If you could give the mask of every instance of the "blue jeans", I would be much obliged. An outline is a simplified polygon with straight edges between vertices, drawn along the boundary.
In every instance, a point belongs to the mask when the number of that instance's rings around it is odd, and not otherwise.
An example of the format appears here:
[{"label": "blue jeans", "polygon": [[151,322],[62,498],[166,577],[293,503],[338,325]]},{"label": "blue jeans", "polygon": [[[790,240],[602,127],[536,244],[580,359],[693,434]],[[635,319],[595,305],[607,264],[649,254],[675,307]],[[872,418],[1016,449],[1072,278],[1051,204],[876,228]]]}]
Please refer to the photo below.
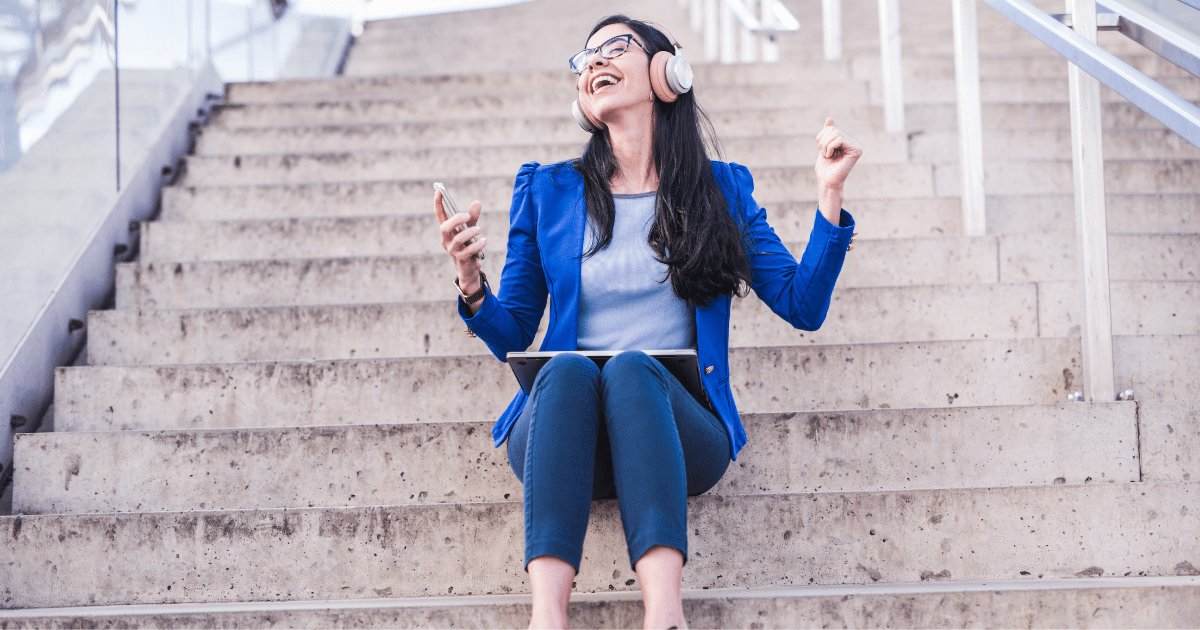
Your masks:
[{"label": "blue jeans", "polygon": [[602,372],[591,359],[572,353],[559,354],[547,363],[537,375],[529,400],[509,436],[507,449],[510,465],[524,486],[525,566],[534,558],[548,554],[566,561],[578,572],[592,499],[618,498],[631,566],[652,546],[663,545],[678,549],[687,558],[686,496],[701,494],[717,483],[731,461],[728,434],[719,419],[699,402],[656,360],[641,352],[628,351],[609,359]]}]

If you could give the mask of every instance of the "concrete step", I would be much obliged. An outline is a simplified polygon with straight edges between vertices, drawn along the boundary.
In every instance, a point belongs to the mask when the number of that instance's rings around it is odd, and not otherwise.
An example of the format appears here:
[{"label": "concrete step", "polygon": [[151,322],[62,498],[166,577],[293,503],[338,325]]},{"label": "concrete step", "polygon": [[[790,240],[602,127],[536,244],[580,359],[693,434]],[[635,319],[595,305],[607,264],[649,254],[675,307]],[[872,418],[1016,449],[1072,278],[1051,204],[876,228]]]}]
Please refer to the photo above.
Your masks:
[{"label": "concrete step", "polygon": [[1139,401],[1139,459],[1143,479],[1147,481],[1200,479],[1200,439],[1200,401],[1193,400]]},{"label": "concrete step", "polygon": [[[488,354],[487,346],[463,333],[464,326],[455,309],[455,301],[444,294],[442,301],[420,302],[179,310],[121,310],[91,311],[88,318],[89,362],[93,365],[150,365],[270,360],[312,360]],[[814,332],[796,330],[756,299],[739,300],[734,304],[730,333],[730,346],[861,343],[989,338],[1036,338],[1038,330],[1038,291],[1033,283],[1020,284],[978,284],[844,289],[835,293],[825,326]],[[1187,326],[1193,316],[1164,332],[1171,334],[1200,334],[1200,326]],[[1070,313],[1059,316],[1060,320],[1073,321]]]},{"label": "concrete step", "polygon": [[[226,87],[226,102],[237,104],[293,103],[314,101],[377,100],[426,95],[523,93],[561,89],[575,89],[576,76],[569,72],[565,62],[560,70],[523,72],[515,71],[469,74],[417,75],[406,76],[388,75],[365,77],[340,76],[323,79],[245,83],[229,83]],[[820,61],[803,64],[726,64],[692,63],[695,85],[716,86],[775,84],[788,80],[800,80],[826,83],[850,80],[849,65],[846,61]],[[951,59],[950,76],[953,76],[953,63]]]},{"label": "concrete step", "polygon": [[[457,177],[503,176],[515,173],[523,163],[534,161],[547,164],[579,158],[583,149],[583,142],[576,142],[517,146],[359,149],[349,147],[328,152],[305,153],[279,152],[270,145],[262,145],[259,152],[246,155],[194,155],[186,157],[186,183],[193,185],[226,185],[231,184],[324,181],[346,181],[380,179],[401,174],[407,178],[432,177],[452,172]],[[733,139],[722,143],[726,159],[753,167],[808,165],[814,161],[815,143],[812,135]],[[859,166],[878,164],[906,164],[909,160],[908,138],[901,134],[869,134],[858,139],[865,152]]]},{"label": "concrete step", "polygon": [[[379,256],[402,254],[442,254],[435,217],[430,214],[414,216],[341,217],[274,220],[183,222],[153,222],[141,224],[141,260],[153,263]],[[1200,234],[1113,234],[1109,235],[1110,277],[1115,280],[1193,280],[1200,277]],[[999,268],[997,276],[983,275],[986,253],[976,250],[971,254],[980,282],[995,278],[1003,282],[1066,281],[1078,279],[1074,235],[1050,234],[1010,234],[979,241],[975,248],[996,244]],[[937,246],[931,243],[940,239],[916,239],[893,243],[871,242],[864,245],[863,262],[854,261],[855,255],[848,256],[848,265],[879,269],[871,257],[908,252],[917,259],[897,263],[892,272],[874,271],[870,274],[890,280],[902,277],[935,279],[940,273],[917,270],[940,261],[967,263],[956,244],[968,241],[952,238]],[[808,238],[815,212],[810,204],[793,204],[768,211],[769,220],[778,235],[788,243]],[[487,251],[496,264],[485,260],[484,267],[498,275],[507,240],[507,213],[487,212],[478,221],[489,241]],[[857,220],[863,242],[875,240],[876,219],[875,206],[859,208],[848,203]],[[902,214],[892,218],[894,225],[911,217]],[[879,236],[907,237],[885,232]],[[927,251],[912,251],[924,245]],[[947,273],[946,281],[957,281]]]},{"label": "concrete step", "polygon": [[[447,296],[445,276],[453,270],[444,252],[423,255],[170,263],[133,263],[117,264],[117,309],[167,309],[393,302],[443,299]],[[838,280],[838,288],[995,282],[998,278],[998,239],[990,237],[856,240],[854,254],[848,257]],[[503,269],[504,250],[488,254],[487,269]],[[790,243],[789,248],[797,257],[803,253],[806,243]]]},{"label": "concrete step", "polygon": [[[1110,233],[1108,238],[1110,279],[1131,281],[1194,280],[1200,278],[1200,234],[1122,234]],[[1004,282],[1039,281],[1077,281],[1080,274],[1076,252],[1076,243],[1073,235],[1030,234],[999,237],[1000,280]]]},{"label": "concrete step", "polygon": [[[402,181],[328,184],[213,187],[164,187],[161,222],[266,219],[295,217],[371,216],[401,214],[424,214],[431,211],[426,182]],[[958,198],[930,198],[915,200],[853,200],[850,206],[860,224],[871,223],[871,236],[906,237],[961,235],[961,212]],[[1191,193],[1109,194],[1106,200],[1109,230],[1116,233],[1200,232],[1200,207]],[[1034,233],[1073,234],[1075,222],[1073,200],[1071,194],[992,196],[987,197],[987,228],[993,234]],[[485,208],[505,208],[511,203],[512,180],[446,180],[463,199],[481,199]],[[767,208],[772,224],[776,225],[780,204],[759,202]],[[783,205],[783,211],[794,205],[815,207],[816,199]],[[486,188],[462,188],[473,182]]]},{"label": "concrete step", "polygon": [[[980,97],[984,103],[1016,103],[1025,104],[1048,103],[1069,103],[1068,83],[1065,76],[1060,78],[1049,78],[983,79],[980,83]],[[905,102],[913,104],[958,103],[954,77],[946,78],[914,78],[905,80],[903,85]],[[1186,100],[1193,101],[1200,99],[1200,81],[1189,75],[1183,76],[1161,77],[1157,80],[1162,86]],[[869,99],[865,104],[879,105],[883,104],[883,86],[881,80],[870,80],[868,84]],[[1100,96],[1102,103],[1124,103],[1129,102],[1106,86],[1101,85]]]},{"label": "concrete step", "polygon": [[[254,128],[264,135],[275,129],[276,137],[285,136],[299,129],[335,127],[358,130],[367,127],[386,127],[415,141],[437,142],[459,146],[484,146],[494,144],[525,144],[536,141],[555,142],[586,141],[587,137],[568,112],[555,109],[550,111],[526,111],[510,116],[481,116],[473,118],[408,120],[383,117],[376,119],[357,117],[334,123],[270,125],[250,124],[246,125],[213,123],[204,128],[204,134],[241,133]],[[878,106],[857,106],[838,104],[825,106],[783,103],[771,108],[752,108],[740,107],[706,112],[721,137],[751,136],[755,137],[775,135],[783,129],[795,134],[805,129],[819,130],[827,117],[834,117],[839,126],[857,133],[883,133],[885,129],[882,108]]]},{"label": "concrete step", "polygon": [[[400,181],[287,185],[199,187],[169,187],[163,189],[163,210],[159,223],[164,225],[186,221],[251,220],[296,218],[425,215],[432,213],[431,181]],[[857,220],[870,223],[872,236],[907,237],[943,236],[961,233],[961,210],[958,198],[927,198],[908,199],[853,199],[851,206]],[[481,201],[485,211],[504,210],[495,214],[507,225],[507,209],[511,205],[513,178],[488,178],[484,179],[443,180],[457,198]],[[801,216],[799,209],[803,209],[810,228],[818,200],[813,198],[773,202],[755,198],[768,212],[772,225],[779,231],[781,216]],[[1182,207],[1180,213],[1191,207],[1183,204],[1140,203],[1136,209]],[[1123,206],[1115,203],[1109,210],[1119,219]],[[1155,213],[1147,212],[1149,218],[1155,217]],[[1134,225],[1145,227],[1145,222]]]},{"label": "concrete step", "polygon": [[[1200,234],[1200,206],[1194,193],[1133,194],[1106,194],[1106,212],[1109,232],[1115,234],[1177,233],[1182,234]],[[1075,210],[1073,193],[1050,195],[987,196],[986,200],[987,230],[993,234],[1053,234],[1073,236],[1075,229]]]},{"label": "concrete step", "polygon": [[[377,122],[416,121],[434,118],[445,120],[499,117],[527,117],[533,114],[557,116],[568,113],[577,93],[572,82],[556,90],[500,94],[485,92],[468,95],[424,95],[385,100],[339,100],[323,102],[264,104],[225,104],[214,108],[211,124],[226,126],[277,126]],[[859,106],[868,105],[866,83],[844,80],[800,85],[697,86],[696,95],[702,106],[707,110],[745,109],[749,103],[764,107],[777,103],[811,103],[813,94],[820,94],[828,106]]]},{"label": "concrete step", "polygon": [[[509,466],[505,449],[492,448],[489,422],[368,425],[177,431],[19,434],[16,442],[13,511],[28,514],[140,512],[521,501],[522,488]],[[938,409],[900,409],[748,415],[743,419],[750,441],[711,494],[723,495],[821,491],[846,492],[877,490],[1127,482],[1138,482],[1138,411],[1134,402]],[[1159,421],[1190,427],[1200,424],[1176,415]]]},{"label": "concrete step", "polygon": [[[259,104],[225,104],[214,108],[210,125],[228,127],[261,127],[353,124],[410,121],[549,116],[558,117],[567,113],[577,93],[572,85],[554,90],[502,94],[484,93],[469,95],[428,95],[375,100],[354,99],[311,102]],[[835,118],[846,107],[882,106],[882,86],[880,82],[836,81],[824,83],[807,82],[760,85],[697,87],[696,95],[699,103],[708,111],[775,109],[793,104],[830,111]],[[1039,108],[1068,108],[1068,96],[1066,79],[994,79],[981,82],[985,127],[991,127],[995,107],[1023,112]],[[953,79],[911,80],[905,91],[907,105],[943,109],[956,109]],[[1191,102],[1200,99],[1200,85],[1192,78],[1163,78],[1164,85]],[[1105,87],[1101,99],[1105,105],[1130,114],[1142,111]],[[914,113],[914,120],[908,121],[910,129],[923,129],[921,113]],[[1070,127],[1042,121],[1036,128]],[[1137,119],[1154,120],[1143,112]]]},{"label": "concrete step", "polygon": [[[210,127],[198,138],[196,156],[339,152],[369,150],[392,150],[410,147],[454,147],[467,161],[468,168],[483,147],[569,142],[556,150],[573,147],[577,156],[584,140],[576,131],[574,120],[549,118],[429,123],[372,124],[305,127]],[[945,162],[958,160],[958,136],[954,131],[915,134],[907,144],[902,137],[884,133],[855,131],[852,136],[865,148],[864,162]],[[810,135],[741,137],[737,132],[748,126],[739,124],[736,128],[717,128],[725,158],[739,163],[772,165],[811,162]],[[1070,160],[1070,130],[992,130],[985,133],[985,158],[989,160]],[[1200,151],[1167,129],[1110,129],[1105,131],[1105,156],[1110,159],[1200,157]],[[532,146],[520,159],[527,161],[553,150],[549,147]]]},{"label": "concrete step", "polygon": [[[4,607],[335,599],[519,593],[529,590],[520,566],[523,510],[517,502],[475,504],[133,514],[55,515],[0,517],[0,562],[14,578],[3,586]],[[705,496],[689,499],[688,528],[702,533],[691,536],[684,588],[746,588],[808,584],[904,583],[925,579],[970,581],[1047,578],[1190,575],[1200,558],[1200,524],[1194,516],[1200,483],[1116,483],[975,489],[911,490],[888,492]],[[594,503],[576,589],[582,593],[634,588],[615,500]]]},{"label": "concrete step", "polygon": [[[979,71],[981,78],[994,79],[1066,79],[1068,62],[1058,54],[1047,49],[1041,54],[980,55]],[[904,56],[902,63],[905,78],[922,79],[953,79],[955,75],[954,59],[952,55],[934,56]],[[1121,55],[1122,59],[1143,73],[1154,78],[1184,78],[1190,76],[1186,71],[1154,54]],[[877,80],[882,75],[880,58],[876,55],[849,58],[850,77],[856,80]]]},{"label": "concrete step", "polygon": [[[393,423],[401,420],[419,422],[492,421],[504,411],[518,387],[508,366],[487,355],[452,357],[186,365],[61,368],[56,373],[55,427],[60,431],[140,430]],[[1079,338],[1041,338],[1025,339],[740,348],[730,349],[731,386],[741,412],[789,412],[801,409],[857,409],[1062,403],[1079,385]],[[1200,400],[1200,383],[1177,375],[1200,372],[1200,336],[1118,336],[1114,338],[1115,380],[1121,388],[1133,388],[1139,400]],[[469,379],[430,378],[431,374],[468,374]]]},{"label": "concrete step", "polygon": [[[1200,180],[1200,159],[1167,159],[1115,160],[1109,159],[1104,162],[1105,192],[1146,194],[1165,193],[1196,193],[1195,182]],[[985,190],[988,195],[1002,195],[1059,194],[1073,192],[1072,165],[1070,161],[1012,161],[985,163]],[[961,192],[960,181],[961,172],[959,163],[934,164],[937,196],[959,196]]]},{"label": "concrete step", "polygon": [[[1053,102],[1049,103],[984,103],[981,111],[983,129],[1034,130],[1061,130],[1070,128],[1069,105],[1065,103]],[[908,104],[906,108],[906,125],[910,132],[957,131],[957,109],[955,104]],[[1103,128],[1140,128],[1163,129],[1163,125],[1136,106],[1127,102],[1112,101],[1101,103]]]},{"label": "concrete step", "polygon": [[[236,104],[302,102],[358,99],[373,100],[419,95],[442,94],[516,93],[575,87],[575,78],[563,65],[561,70],[522,72],[513,71],[476,74],[346,76],[318,79],[226,84],[226,102]],[[850,80],[877,80],[881,76],[879,55],[866,55],[835,61],[815,59],[800,63],[713,64],[691,59],[697,85],[720,86],[808,81],[831,82]],[[980,76],[985,79],[1066,79],[1067,65],[1062,57],[1047,50],[1044,54],[982,56],[980,60]],[[952,79],[955,73],[953,56],[906,56],[903,60],[904,77],[915,79]],[[1187,77],[1191,75],[1156,54],[1124,55],[1124,60],[1151,77]]]},{"label": "concrete step", "polygon": [[[1047,581],[929,582],[899,584],[683,590],[683,611],[691,627],[753,627],[765,618],[781,627],[828,627],[839,623],[858,628],[933,627],[952,619],[973,627],[1015,627],[1023,624],[1035,627],[1081,628],[1097,626],[1098,620],[1111,627],[1142,628],[1187,627],[1200,613],[1200,579],[1188,576],[1124,578],[1076,578]],[[524,626],[531,615],[529,595],[424,598],[216,604],[178,604],[78,607],[0,611],[0,623],[9,628],[88,627],[156,628],[171,625],[194,627],[216,624],[225,627],[321,627],[406,628],[449,627],[504,628]],[[638,593],[573,593],[568,614],[575,627],[641,628],[643,611]]]},{"label": "concrete step", "polygon": [[[1071,133],[1069,129],[1033,131],[988,130],[984,134],[984,159],[990,162],[1071,160]],[[1167,129],[1110,129],[1103,132],[1103,153],[1106,160],[1200,158],[1200,149],[1190,144],[1180,136]],[[959,162],[959,134],[952,132],[932,132],[914,135],[910,143],[910,159],[914,162]]]},{"label": "concrete step", "polygon": [[[217,173],[187,172],[181,184],[188,186],[206,185],[313,184],[320,182],[333,182],[436,178],[444,182],[448,174],[455,174],[456,163],[445,163],[441,166],[425,165],[420,172],[407,173],[389,159],[390,151],[358,151],[347,154],[328,154],[283,156],[238,156],[218,158],[188,158],[188,162],[210,160],[223,161],[227,165]],[[847,193],[861,199],[935,197],[932,169],[928,164],[860,164],[854,171],[854,179],[847,183]],[[810,165],[802,168],[786,167],[758,167],[754,171],[756,196],[763,203],[814,196],[816,189],[816,176]],[[512,156],[515,161],[476,179],[493,178],[508,180],[514,176],[522,160],[529,161],[534,155]],[[571,157],[577,151],[564,151],[548,163]]]}]

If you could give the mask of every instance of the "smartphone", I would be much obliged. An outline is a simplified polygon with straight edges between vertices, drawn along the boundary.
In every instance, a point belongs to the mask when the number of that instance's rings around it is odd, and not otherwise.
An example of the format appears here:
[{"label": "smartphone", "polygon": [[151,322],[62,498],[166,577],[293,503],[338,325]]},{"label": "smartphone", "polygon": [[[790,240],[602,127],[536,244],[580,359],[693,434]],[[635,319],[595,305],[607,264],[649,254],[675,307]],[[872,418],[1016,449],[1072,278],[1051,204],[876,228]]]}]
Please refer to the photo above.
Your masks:
[{"label": "smartphone", "polygon": [[[441,192],[443,208],[445,210],[447,219],[464,212],[459,209],[449,194],[445,186],[441,182],[436,182],[432,185],[434,189]],[[485,254],[481,251],[473,257],[481,260],[485,258]],[[456,232],[461,232],[464,228],[466,224],[460,224]],[[473,238],[468,242],[474,244],[477,240]]]}]

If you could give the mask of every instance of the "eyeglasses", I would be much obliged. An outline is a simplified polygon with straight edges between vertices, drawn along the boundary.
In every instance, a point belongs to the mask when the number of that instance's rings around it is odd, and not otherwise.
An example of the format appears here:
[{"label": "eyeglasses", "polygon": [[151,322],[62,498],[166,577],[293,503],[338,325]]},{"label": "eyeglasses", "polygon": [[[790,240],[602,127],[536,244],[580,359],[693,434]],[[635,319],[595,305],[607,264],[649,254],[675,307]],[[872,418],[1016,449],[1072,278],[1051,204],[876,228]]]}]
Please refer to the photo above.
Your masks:
[{"label": "eyeglasses", "polygon": [[587,61],[593,53],[598,52],[604,59],[611,59],[621,56],[630,48],[630,42],[635,43],[644,50],[647,49],[634,38],[634,34],[625,34],[613,37],[596,47],[582,50],[571,57],[569,63],[571,70],[576,74],[580,74],[587,66]]}]

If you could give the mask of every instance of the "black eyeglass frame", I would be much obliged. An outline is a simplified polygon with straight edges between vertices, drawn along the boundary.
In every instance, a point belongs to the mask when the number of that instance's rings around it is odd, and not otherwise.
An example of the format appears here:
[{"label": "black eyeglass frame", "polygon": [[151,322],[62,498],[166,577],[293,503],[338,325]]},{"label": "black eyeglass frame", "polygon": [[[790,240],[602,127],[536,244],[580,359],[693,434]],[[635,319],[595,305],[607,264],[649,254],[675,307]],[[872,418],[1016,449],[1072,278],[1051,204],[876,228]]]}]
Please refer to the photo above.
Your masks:
[{"label": "black eyeglass frame", "polygon": [[[596,47],[584,49],[569,58],[568,62],[569,66],[573,73],[580,75],[587,65],[586,61],[590,58],[593,53],[600,52],[601,56],[606,59],[614,59],[624,54],[629,48],[628,44],[631,42],[636,44],[645,51],[648,56],[650,55],[649,51],[638,41],[633,33],[628,33],[610,38]],[[619,53],[609,56],[603,54],[602,49],[616,40],[625,40],[627,47]],[[578,66],[576,62],[577,58],[579,61]]]}]

